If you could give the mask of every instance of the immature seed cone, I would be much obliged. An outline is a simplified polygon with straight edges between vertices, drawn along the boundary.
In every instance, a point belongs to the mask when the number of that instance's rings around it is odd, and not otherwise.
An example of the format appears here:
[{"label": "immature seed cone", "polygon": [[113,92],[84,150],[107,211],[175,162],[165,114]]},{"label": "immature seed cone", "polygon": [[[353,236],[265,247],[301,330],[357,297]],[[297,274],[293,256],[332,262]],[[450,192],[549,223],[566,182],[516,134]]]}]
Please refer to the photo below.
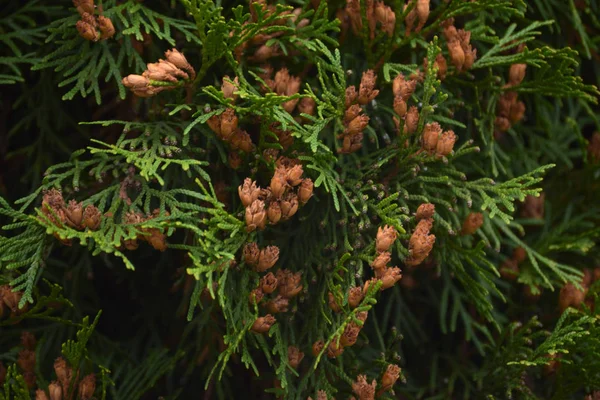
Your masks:
[{"label": "immature seed cone", "polygon": [[371,384],[368,383],[365,375],[359,375],[356,381],[352,383],[352,388],[353,392],[357,395],[359,400],[375,400],[375,390],[377,385],[377,381],[373,380]]},{"label": "immature seed cone", "polygon": [[525,76],[527,65],[525,64],[514,64],[510,66],[509,75],[509,85],[511,86],[515,86],[520,84],[523,80]]},{"label": "immature seed cone", "polygon": [[455,39],[451,40],[447,43],[450,59],[452,63],[456,68],[459,72],[462,71],[465,60],[465,53],[461,46],[460,40]]},{"label": "immature seed cone", "polygon": [[344,349],[342,345],[337,343],[337,338],[334,338],[330,343],[328,346],[327,351],[327,356],[330,358],[335,358],[341,355],[344,351]]},{"label": "immature seed cone", "polygon": [[311,197],[312,197],[314,184],[313,185],[313,181],[309,178],[305,178],[307,179],[303,179],[298,190],[298,199],[301,205],[302,204],[306,204]]},{"label": "immature seed cone", "polygon": [[349,306],[353,309],[357,307],[361,302],[364,296],[361,287],[351,287],[349,291],[348,302]]},{"label": "immature seed cone", "polygon": [[41,389],[37,389],[36,391],[35,400],[49,400],[49,399],[46,393]]},{"label": "immature seed cone", "polygon": [[381,26],[381,30],[385,32],[388,36],[392,37],[395,29],[396,17],[394,12],[390,7],[386,5],[381,1],[376,1],[375,5],[374,14],[376,21],[380,23]]},{"label": "immature seed cone", "polygon": [[242,158],[237,151],[230,151],[228,155],[228,163],[231,168],[235,170],[239,169],[242,163]]},{"label": "immature seed cone", "polygon": [[393,93],[395,98],[399,97],[405,101],[409,100],[412,95],[416,89],[417,81],[413,79],[407,80],[405,79],[404,75],[400,73],[394,78],[392,87]]},{"label": "immature seed cone", "polygon": [[312,345],[311,351],[312,350],[313,357],[317,357],[323,349],[324,347],[324,342],[321,340],[317,341]]},{"label": "immature seed cone", "polygon": [[274,274],[270,272],[264,276],[260,279],[260,287],[263,292],[267,294],[271,294],[272,293],[276,290],[278,285],[278,281]]},{"label": "immature seed cone", "polygon": [[268,219],[271,224],[276,224],[280,221],[282,214],[281,206],[279,201],[271,201],[268,208],[267,213]]},{"label": "immature seed cone", "polygon": [[340,339],[340,344],[344,347],[348,347],[353,346],[356,342],[361,329],[362,328],[354,323],[351,323],[346,326],[344,331]]},{"label": "immature seed cone", "polygon": [[23,371],[28,372],[34,372],[35,368],[36,360],[36,356],[35,351],[25,349],[20,351],[18,355],[17,364]]},{"label": "immature seed cone", "polygon": [[391,253],[386,251],[379,253],[372,263],[371,266],[374,270],[380,270],[384,269],[391,260]]},{"label": "immature seed cone", "polygon": [[434,66],[438,68],[438,77],[440,80],[444,80],[446,76],[448,67],[447,62],[443,55],[440,52],[436,58],[434,65]]},{"label": "immature seed cone", "polygon": [[7,285],[3,285],[5,286],[0,286],[0,298],[4,303],[14,314],[18,315],[20,311],[18,305],[23,295],[23,293],[19,291],[13,291],[11,287]]},{"label": "immature seed cone", "polygon": [[513,103],[510,108],[509,116],[508,118],[511,124],[515,124],[522,120],[525,114],[526,108],[525,104],[521,101],[516,101],[518,102]]},{"label": "immature seed cone", "polygon": [[562,313],[569,307],[579,308],[585,299],[587,292],[587,287],[583,285],[583,290],[577,289],[575,285],[571,283],[566,283],[563,287],[560,292],[559,297],[559,307]]},{"label": "immature seed cone", "polygon": [[190,74],[191,79],[195,79],[195,71],[193,67],[189,63],[183,54],[174,48],[165,52],[165,56],[168,62],[172,63],[174,65],[178,68],[187,72]]},{"label": "immature seed cone", "polygon": [[351,136],[356,135],[363,132],[368,125],[370,118],[366,115],[359,115],[348,123],[345,132],[346,135]]},{"label": "immature seed cone", "polygon": [[59,356],[54,363],[54,370],[59,382],[60,382],[62,387],[68,387],[71,377],[72,372],[65,359]]},{"label": "immature seed cone", "polygon": [[277,168],[271,180],[270,187],[272,193],[275,198],[280,199],[283,195],[288,186],[284,170]]},{"label": "immature seed cone", "polygon": [[249,301],[250,305],[258,304],[263,299],[265,294],[264,293],[260,288],[256,288],[251,291],[249,297]]},{"label": "immature seed cone", "polygon": [[257,229],[262,230],[265,228],[267,219],[264,202],[260,200],[255,200],[250,206],[246,208],[245,215],[245,219],[247,227],[247,231],[251,232]]},{"label": "immature seed cone", "polygon": [[95,42],[99,39],[99,35],[95,27],[91,24],[87,22],[82,19],[82,20],[77,21],[76,26],[77,31],[78,31],[80,36],[89,41]]},{"label": "immature seed cone", "polygon": [[430,203],[422,203],[418,208],[415,217],[417,221],[424,219],[427,219],[432,218],[435,213],[435,205]]},{"label": "immature seed cone", "polygon": [[415,32],[420,32],[424,26],[429,16],[430,12],[430,0],[418,0],[415,8],[418,20],[418,24],[416,28],[415,27]]},{"label": "immature seed cone", "polygon": [[276,320],[271,314],[268,314],[263,317],[260,317],[256,319],[251,328],[252,331],[256,333],[267,333],[274,324],[275,324]]},{"label": "immature seed cone", "polygon": [[297,195],[292,193],[288,193],[280,202],[282,213],[282,219],[287,220],[291,218],[297,212],[299,204]]},{"label": "immature seed cone", "polygon": [[232,80],[228,77],[230,76],[225,75],[223,78],[222,83],[221,90],[225,98],[231,99],[235,101],[238,97],[238,95],[233,93],[238,89],[239,82],[238,77],[236,77]]},{"label": "immature seed cone", "polygon": [[447,156],[451,154],[453,150],[454,145],[457,139],[457,137],[453,131],[449,130],[442,133],[442,134],[437,143],[436,148],[436,155],[441,157],[442,156]]},{"label": "immature seed cone", "polygon": [[310,97],[305,97],[300,100],[300,101],[298,105],[298,112],[310,115],[314,115],[316,106],[316,103],[314,99]]},{"label": "immature seed cone", "polygon": [[380,393],[390,390],[394,385],[399,378],[401,369],[396,365],[390,363],[387,368],[381,379],[381,386]]},{"label": "immature seed cone", "polygon": [[416,106],[411,106],[408,111],[405,117],[405,132],[409,134],[415,133],[418,127],[419,118],[419,114],[418,109]]},{"label": "immature seed cone", "polygon": [[500,268],[499,272],[502,278],[512,281],[516,280],[519,274],[519,269],[518,264],[515,260],[511,259],[506,259]]},{"label": "immature seed cone", "polygon": [[36,339],[34,335],[30,332],[24,330],[21,334],[21,343],[25,349],[34,351],[35,349],[36,343]]},{"label": "immature seed cone", "polygon": [[461,235],[471,235],[475,233],[482,225],[484,220],[482,213],[477,213],[471,212],[465,219],[462,226]]},{"label": "immature seed cone", "polygon": [[102,216],[98,208],[93,205],[88,205],[85,209],[83,215],[83,226],[93,231],[96,230],[100,227],[101,221]]},{"label": "immature seed cone", "polygon": [[84,15],[82,14],[87,13],[93,15],[95,11],[94,2],[93,0],[73,0],[73,3],[80,15]]},{"label": "immature seed cone", "polygon": [[430,123],[426,124],[423,130],[422,137],[422,146],[424,150],[431,154],[435,152],[437,145],[439,141],[439,138],[442,133],[442,129],[440,125],[436,123]]},{"label": "immature seed cone", "polygon": [[273,267],[277,261],[279,257],[280,249],[276,246],[268,246],[260,251],[258,261],[257,268],[256,268],[258,272],[263,272]]},{"label": "immature seed cone", "polygon": [[82,204],[74,200],[70,200],[67,209],[65,210],[66,220],[67,224],[76,229],[80,228],[81,223],[83,218],[83,209]]},{"label": "immature seed cone", "polygon": [[388,251],[396,239],[397,237],[397,233],[394,227],[386,225],[383,227],[379,227],[376,238],[376,251],[381,252]]},{"label": "immature seed cone", "polygon": [[359,89],[357,100],[359,104],[365,105],[372,101],[378,94],[380,90],[374,90],[375,86],[377,77],[373,70],[368,70],[363,73],[360,84]]},{"label": "immature seed cone", "polygon": [[381,278],[382,283],[381,290],[384,290],[392,287],[402,278],[402,274],[400,268],[396,267],[391,268],[387,268]]},{"label": "immature seed cone", "polygon": [[285,175],[288,184],[292,186],[298,186],[302,181],[303,170],[302,166],[298,164],[286,170]]},{"label": "immature seed cone", "polygon": [[328,295],[328,304],[331,309],[336,313],[338,313],[341,311],[341,307],[340,306],[336,301],[335,297],[332,292],[329,292]]},{"label": "immature seed cone", "polygon": [[246,244],[243,250],[243,256],[245,263],[251,266],[256,266],[258,263],[260,254],[260,250],[256,242],[252,242]]},{"label": "immature seed cone", "polygon": [[98,17],[98,23],[100,31],[101,31],[100,40],[105,40],[111,38],[115,33],[115,29],[112,21],[108,18],[101,15],[99,16]]},{"label": "immature seed cone", "polygon": [[241,201],[244,207],[248,207],[256,200],[257,200],[260,193],[260,188],[255,184],[257,183],[249,178],[245,178],[243,184],[238,187],[238,193]]},{"label": "immature seed cone", "polygon": [[288,311],[289,299],[286,298],[280,295],[278,295],[273,299],[264,304],[267,311],[272,314],[275,314]]},{"label": "immature seed cone", "polygon": [[527,254],[526,250],[522,247],[518,247],[513,250],[512,257],[517,263],[521,263],[527,259]]},{"label": "immature seed cone", "polygon": [[401,118],[405,117],[407,113],[407,109],[408,109],[406,101],[400,96],[396,96],[394,99],[393,108],[396,114]]},{"label": "immature seed cone", "polygon": [[84,377],[79,384],[79,395],[81,400],[87,400],[91,399],[95,391],[96,385],[96,378],[94,374],[89,374]]},{"label": "immature seed cone", "polygon": [[294,346],[289,346],[288,349],[288,362],[290,366],[294,369],[296,369],[301,362],[304,357],[304,353],[300,351],[301,350]]},{"label": "immature seed cone", "polygon": [[48,391],[50,396],[50,400],[62,400],[62,390],[61,385],[56,381],[54,381],[49,384]]},{"label": "immature seed cone", "polygon": [[[220,135],[219,135],[221,139],[227,141],[231,140],[233,145],[234,134],[240,132],[238,129],[238,122],[239,120],[233,108],[227,108],[220,116]],[[241,148],[242,146],[240,145],[243,140],[238,137],[237,142],[236,148]]]},{"label": "immature seed cone", "polygon": [[303,287],[301,284],[301,280],[302,276],[301,272],[294,273],[288,270],[278,270],[276,274],[277,279],[279,284],[278,289],[280,295],[287,298],[292,298],[298,295],[302,291]]}]

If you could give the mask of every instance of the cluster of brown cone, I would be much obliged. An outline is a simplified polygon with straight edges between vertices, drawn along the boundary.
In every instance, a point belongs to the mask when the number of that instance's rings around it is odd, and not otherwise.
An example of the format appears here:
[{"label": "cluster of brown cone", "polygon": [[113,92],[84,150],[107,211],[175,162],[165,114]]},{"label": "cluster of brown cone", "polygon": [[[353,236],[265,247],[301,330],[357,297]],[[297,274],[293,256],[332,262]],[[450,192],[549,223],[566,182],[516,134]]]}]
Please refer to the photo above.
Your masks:
[{"label": "cluster of brown cone", "polygon": [[[44,191],[41,211],[44,216],[56,226],[60,228],[68,227],[79,230],[89,229],[96,230],[100,227],[102,216],[98,208],[93,205],[88,205],[84,208],[81,202],[70,200],[67,205],[60,190],[52,189]],[[70,239],[64,239],[59,236],[57,232],[53,235],[64,244],[68,246],[72,244]]]},{"label": "cluster of brown cone", "polygon": [[[326,350],[328,358],[335,358],[341,355],[346,347],[352,346],[357,342],[358,336],[368,316],[368,311],[359,311],[352,317],[356,318],[345,326],[344,331],[340,336],[336,336],[330,341]],[[312,353],[316,358],[323,351],[325,344],[323,340],[317,340],[312,346]]]},{"label": "cluster of brown cone", "polygon": [[407,266],[415,266],[421,264],[429,255],[435,243],[436,238],[430,231],[433,225],[433,216],[435,212],[435,208],[433,204],[425,203],[420,205],[417,210],[415,219],[418,221],[409,241],[409,252],[410,256],[404,261]]},{"label": "cluster of brown cone", "polygon": [[10,316],[15,317],[25,313],[28,309],[27,302],[21,310],[18,305],[22,298],[23,294],[21,291],[15,291],[8,285],[0,286],[0,318],[2,318],[6,308],[11,312]]},{"label": "cluster of brown cone", "polygon": [[[394,385],[399,378],[401,370],[397,365],[389,364],[381,378],[380,383],[380,389],[376,393],[377,384],[377,380],[374,379],[371,383],[368,383],[366,375],[358,375],[356,380],[352,384],[353,393],[358,397],[358,400],[374,400],[375,398],[380,396],[387,391],[391,390]],[[356,400],[356,398],[351,397],[352,400]]]},{"label": "cluster of brown cone", "polygon": [[[41,389],[36,390],[36,400],[88,400],[92,399],[96,388],[96,378],[94,374],[88,374],[79,381],[79,371],[74,371],[63,357],[58,357],[54,364],[54,370],[58,381],[53,381],[49,384],[47,392]],[[69,390],[72,381],[74,386],[78,390]]]},{"label": "cluster of brown cone", "polygon": [[471,32],[461,29],[457,29],[454,25],[454,19],[450,18],[442,24],[443,29],[443,34],[446,40],[450,61],[454,66],[458,73],[468,70],[471,68],[476,59],[477,49],[473,49],[471,43],[470,45]]},{"label": "cluster of brown cone", "polygon": [[338,135],[338,139],[342,139],[342,148],[337,150],[340,153],[352,153],[362,148],[363,132],[367,126],[370,118],[364,114],[362,106],[366,105],[374,99],[379,93],[375,88],[377,77],[373,70],[368,70],[363,73],[358,91],[355,86],[351,86],[346,89],[345,96],[345,104],[346,110],[344,116],[344,132]]},{"label": "cluster of brown cone", "polygon": [[105,40],[111,38],[115,33],[115,29],[110,19],[102,15],[102,10],[99,6],[98,10],[100,15],[95,16],[96,8],[94,4],[94,0],[73,0],[73,3],[82,18],[76,23],[76,28],[80,36],[89,41],[95,42],[101,40]]},{"label": "cluster of brown cone", "polygon": [[161,59],[156,63],[151,63],[147,64],[147,69],[140,75],[133,74],[129,75],[122,80],[123,85],[131,90],[137,97],[151,97],[159,93],[164,90],[172,90],[194,79],[196,75],[194,68],[189,63],[183,54],[176,49],[172,49],[165,52],[166,60]]},{"label": "cluster of brown cone", "polygon": [[[157,228],[140,228],[135,239],[124,240],[123,243],[124,247],[128,250],[134,250],[139,247],[138,240],[145,240],[155,249],[161,251],[165,251],[167,247],[166,236],[164,232]],[[123,219],[124,224],[139,224],[157,217],[160,215],[160,209],[154,209],[152,215],[146,216],[142,213],[138,213],[131,211],[126,213]],[[167,210],[165,213],[166,216],[170,215]]]},{"label": "cluster of brown cone", "polygon": [[276,163],[276,168],[269,187],[265,189],[260,188],[251,178],[246,178],[243,185],[239,186],[238,191],[242,203],[246,209],[245,218],[248,232],[265,229],[268,220],[272,225],[289,219],[297,212],[299,205],[305,204],[312,196],[314,184],[310,178],[303,178],[303,168],[298,160],[280,156]]},{"label": "cluster of brown cone", "polygon": [[[516,91],[506,90],[498,100],[496,111],[496,118],[494,123],[497,131],[497,137],[523,119],[526,109],[525,104],[517,99],[518,96]],[[514,64],[510,66],[508,83],[503,87],[506,89],[519,85],[525,77],[527,64]],[[517,52],[522,52],[525,45],[517,46]]]}]

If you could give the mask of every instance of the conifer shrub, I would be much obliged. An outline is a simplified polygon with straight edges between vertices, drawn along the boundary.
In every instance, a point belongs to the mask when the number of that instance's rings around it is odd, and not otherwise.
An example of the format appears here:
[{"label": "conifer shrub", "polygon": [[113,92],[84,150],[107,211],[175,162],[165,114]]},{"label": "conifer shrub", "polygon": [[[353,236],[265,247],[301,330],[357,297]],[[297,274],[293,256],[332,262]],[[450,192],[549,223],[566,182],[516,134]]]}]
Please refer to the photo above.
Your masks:
[{"label": "conifer shrub", "polygon": [[0,399],[52,400],[130,399],[600,399],[600,322],[595,312],[600,292],[600,112],[598,108],[600,4],[597,0],[349,0],[345,1],[83,0],[49,2],[26,0],[0,4],[1,159],[0,166]]}]

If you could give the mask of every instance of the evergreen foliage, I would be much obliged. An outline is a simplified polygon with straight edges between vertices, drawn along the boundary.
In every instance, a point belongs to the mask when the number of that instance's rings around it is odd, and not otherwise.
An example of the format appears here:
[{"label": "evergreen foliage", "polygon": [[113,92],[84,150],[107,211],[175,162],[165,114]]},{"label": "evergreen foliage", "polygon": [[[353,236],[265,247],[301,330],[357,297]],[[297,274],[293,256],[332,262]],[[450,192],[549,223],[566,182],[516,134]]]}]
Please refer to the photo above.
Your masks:
[{"label": "evergreen foliage", "polygon": [[50,5],[37,0],[0,4],[0,279],[0,400],[17,399],[261,399],[446,399],[453,398],[596,399],[600,394],[600,321],[595,311],[600,295],[600,113],[598,109],[600,78],[600,3],[596,0],[361,0],[335,1],[73,0]]}]

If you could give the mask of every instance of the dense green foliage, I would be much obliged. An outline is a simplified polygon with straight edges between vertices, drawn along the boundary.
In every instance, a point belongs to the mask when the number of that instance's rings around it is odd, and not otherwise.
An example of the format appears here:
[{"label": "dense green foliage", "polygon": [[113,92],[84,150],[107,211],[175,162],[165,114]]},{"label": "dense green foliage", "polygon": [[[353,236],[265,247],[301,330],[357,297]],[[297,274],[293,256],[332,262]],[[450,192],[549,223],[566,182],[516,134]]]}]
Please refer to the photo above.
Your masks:
[{"label": "dense green foliage", "polygon": [[[0,399],[32,399],[58,378],[65,399],[87,399],[83,377],[95,374],[95,399],[278,398],[372,398],[357,386],[358,375],[377,381],[377,398],[420,399],[479,398],[578,399],[600,390],[600,321],[594,311],[600,295],[600,139],[600,2],[593,0],[387,0],[245,2],[202,0],[97,0],[92,14],[84,12],[93,1],[3,1],[0,11]],[[263,268],[248,257],[249,242],[262,249],[277,246],[276,265]],[[269,189],[245,204],[241,193],[246,177]],[[277,204],[284,216],[261,230],[259,220]],[[401,367],[400,378],[390,388],[383,377],[391,364]],[[277,294],[264,290],[268,267],[279,281]],[[254,321],[272,313],[277,321],[261,334]],[[389,249],[394,270],[371,267]],[[76,373],[60,379],[57,357]],[[422,204],[434,204],[436,214],[423,217],[417,211]],[[396,239],[384,246],[384,225],[393,228]],[[183,53],[191,68],[178,64],[173,48]],[[283,170],[285,195],[278,195],[276,185]],[[302,165],[302,178],[292,177],[292,165]],[[355,343],[342,342],[354,328]],[[232,115],[238,128],[225,132]],[[293,347],[305,354],[298,365]],[[438,123],[433,148],[427,144]],[[259,285],[262,302],[253,304]]]}]

